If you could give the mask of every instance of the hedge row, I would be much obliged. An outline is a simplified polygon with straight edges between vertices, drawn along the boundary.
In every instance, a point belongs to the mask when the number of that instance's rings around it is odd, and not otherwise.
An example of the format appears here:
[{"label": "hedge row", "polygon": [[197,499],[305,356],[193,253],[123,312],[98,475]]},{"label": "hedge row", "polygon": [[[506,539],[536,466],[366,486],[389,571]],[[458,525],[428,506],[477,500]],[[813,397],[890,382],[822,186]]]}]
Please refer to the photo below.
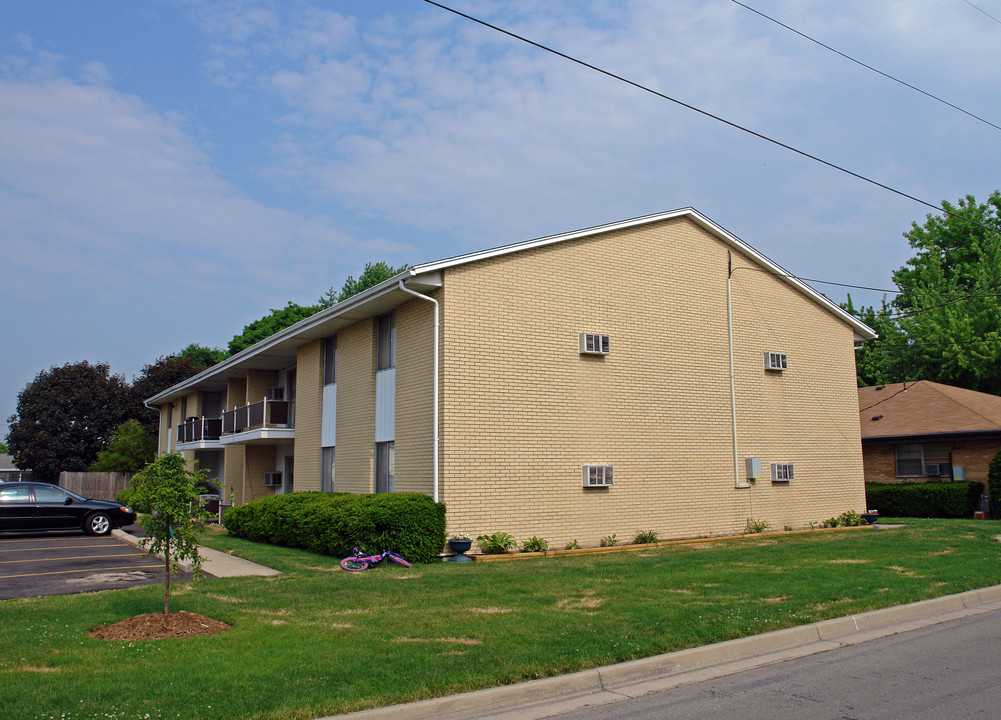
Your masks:
[{"label": "hedge row", "polygon": [[979,507],[983,486],[978,482],[928,482],[908,484],[890,484],[866,483],[867,508],[878,510],[879,516],[890,517],[958,518],[971,516]]},{"label": "hedge row", "polygon": [[436,562],[445,543],[445,505],[419,493],[390,493],[361,495],[344,493],[298,492],[266,497],[225,510],[224,523],[229,533],[254,541],[303,549],[335,557],[347,557],[356,546],[372,553],[388,550],[397,552],[410,562],[425,563]]}]

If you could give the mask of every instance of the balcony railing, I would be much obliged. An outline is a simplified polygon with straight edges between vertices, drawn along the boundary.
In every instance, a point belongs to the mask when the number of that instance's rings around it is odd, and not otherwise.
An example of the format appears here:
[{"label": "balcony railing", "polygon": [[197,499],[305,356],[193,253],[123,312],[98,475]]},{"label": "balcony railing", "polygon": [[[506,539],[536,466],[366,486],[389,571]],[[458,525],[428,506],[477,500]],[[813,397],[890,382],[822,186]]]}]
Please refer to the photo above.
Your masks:
[{"label": "balcony railing", "polygon": [[177,443],[197,442],[204,440],[219,440],[222,432],[222,418],[191,417],[186,419],[184,423],[177,425]]},{"label": "balcony railing", "polygon": [[221,420],[223,434],[233,434],[252,429],[268,427],[294,427],[294,402],[274,400],[262,400],[223,413]]}]

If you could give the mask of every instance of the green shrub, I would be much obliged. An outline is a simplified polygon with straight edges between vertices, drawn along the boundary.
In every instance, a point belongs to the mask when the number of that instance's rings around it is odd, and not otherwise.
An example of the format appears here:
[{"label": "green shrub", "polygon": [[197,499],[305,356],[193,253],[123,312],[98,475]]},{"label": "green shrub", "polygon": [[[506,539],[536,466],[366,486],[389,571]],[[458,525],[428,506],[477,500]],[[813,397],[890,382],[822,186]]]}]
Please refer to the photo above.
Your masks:
[{"label": "green shrub", "polygon": [[929,482],[909,484],[890,484],[866,483],[867,507],[877,511],[881,517],[963,518],[971,516],[979,501],[983,488],[982,484],[977,482]]},{"label": "green shrub", "polygon": [[127,487],[120,491],[116,496],[116,502],[121,505],[131,506],[134,493],[134,489],[131,487]]},{"label": "green shrub", "polygon": [[749,517],[746,522],[744,532],[746,534],[751,534],[762,533],[772,528],[766,520]]},{"label": "green shrub", "polygon": [[999,452],[990,463],[988,473],[988,487],[989,507],[990,517],[993,519],[1001,519],[1001,452]]},{"label": "green shrub", "polygon": [[614,546],[619,542],[615,533],[611,534],[611,535],[602,537],[600,541],[600,547],[610,547]]},{"label": "green shrub", "polygon": [[534,536],[525,542],[522,549],[523,552],[542,552],[548,550],[548,540]]},{"label": "green shrub", "polygon": [[436,562],[445,542],[445,506],[419,493],[387,493],[364,495],[340,493],[298,492],[289,494],[270,496],[228,509],[224,515],[224,524],[231,534],[254,541],[302,549],[335,557],[348,557],[356,546],[372,553],[388,550],[397,552],[410,562],[425,563]]},{"label": "green shrub", "polygon": [[574,539],[566,544],[565,549],[568,550],[580,549],[580,546],[577,540],[578,539]]},{"label": "green shrub", "polygon": [[633,544],[646,544],[659,542],[658,533],[654,531],[639,531],[633,541]]},{"label": "green shrub", "polygon": [[502,554],[510,550],[515,548],[517,544],[513,536],[505,532],[496,532],[490,535],[481,535],[476,538],[482,552],[486,554]]}]

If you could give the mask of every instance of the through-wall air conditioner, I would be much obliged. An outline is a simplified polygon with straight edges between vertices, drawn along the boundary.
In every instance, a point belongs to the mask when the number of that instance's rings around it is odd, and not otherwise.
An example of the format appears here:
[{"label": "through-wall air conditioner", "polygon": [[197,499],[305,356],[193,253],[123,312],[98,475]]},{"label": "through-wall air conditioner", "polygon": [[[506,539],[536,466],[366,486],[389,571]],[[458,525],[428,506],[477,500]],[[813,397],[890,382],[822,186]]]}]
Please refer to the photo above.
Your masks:
[{"label": "through-wall air conditioner", "polygon": [[949,474],[948,469],[948,464],[944,463],[926,463],[924,466],[924,474],[927,476],[941,476]]},{"label": "through-wall air conditioner", "polygon": [[764,352],[764,367],[766,370],[779,371],[787,370],[787,355],[783,353],[771,352]]},{"label": "through-wall air conditioner", "polygon": [[793,463],[770,463],[771,481],[777,483],[784,483],[794,480],[794,467]]},{"label": "through-wall air conditioner", "polygon": [[581,332],[579,335],[579,353],[584,354],[606,355],[610,353],[610,336],[601,334]]},{"label": "through-wall air conditioner", "polygon": [[271,401],[280,401],[285,399],[285,391],[284,387],[272,387],[266,389],[265,395],[265,399]]},{"label": "through-wall air conditioner", "polygon": [[613,466],[587,465],[582,466],[582,479],[584,487],[608,487],[613,485]]},{"label": "through-wall air conditioner", "polygon": [[282,485],[282,472],[278,471],[274,472],[265,472],[265,485],[271,487],[278,486]]}]

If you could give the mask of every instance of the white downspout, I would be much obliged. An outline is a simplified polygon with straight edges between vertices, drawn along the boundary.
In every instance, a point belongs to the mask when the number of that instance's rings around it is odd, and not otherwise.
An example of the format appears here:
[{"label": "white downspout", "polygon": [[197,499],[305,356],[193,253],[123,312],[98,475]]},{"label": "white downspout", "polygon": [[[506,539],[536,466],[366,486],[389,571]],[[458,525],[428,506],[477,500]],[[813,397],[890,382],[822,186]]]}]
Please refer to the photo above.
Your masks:
[{"label": "white downspout", "polygon": [[399,286],[400,290],[416,297],[430,302],[434,304],[433,353],[433,364],[434,368],[433,379],[433,498],[434,502],[439,502],[439,302],[426,295],[417,292],[406,287],[403,280],[399,280]]},{"label": "white downspout", "polygon": [[749,488],[751,484],[740,482],[739,470],[737,424],[736,411],[735,388],[734,357],[733,329],[731,292],[732,258],[728,252],[727,302],[729,347],[729,362],[732,432],[734,486],[738,488]]}]

